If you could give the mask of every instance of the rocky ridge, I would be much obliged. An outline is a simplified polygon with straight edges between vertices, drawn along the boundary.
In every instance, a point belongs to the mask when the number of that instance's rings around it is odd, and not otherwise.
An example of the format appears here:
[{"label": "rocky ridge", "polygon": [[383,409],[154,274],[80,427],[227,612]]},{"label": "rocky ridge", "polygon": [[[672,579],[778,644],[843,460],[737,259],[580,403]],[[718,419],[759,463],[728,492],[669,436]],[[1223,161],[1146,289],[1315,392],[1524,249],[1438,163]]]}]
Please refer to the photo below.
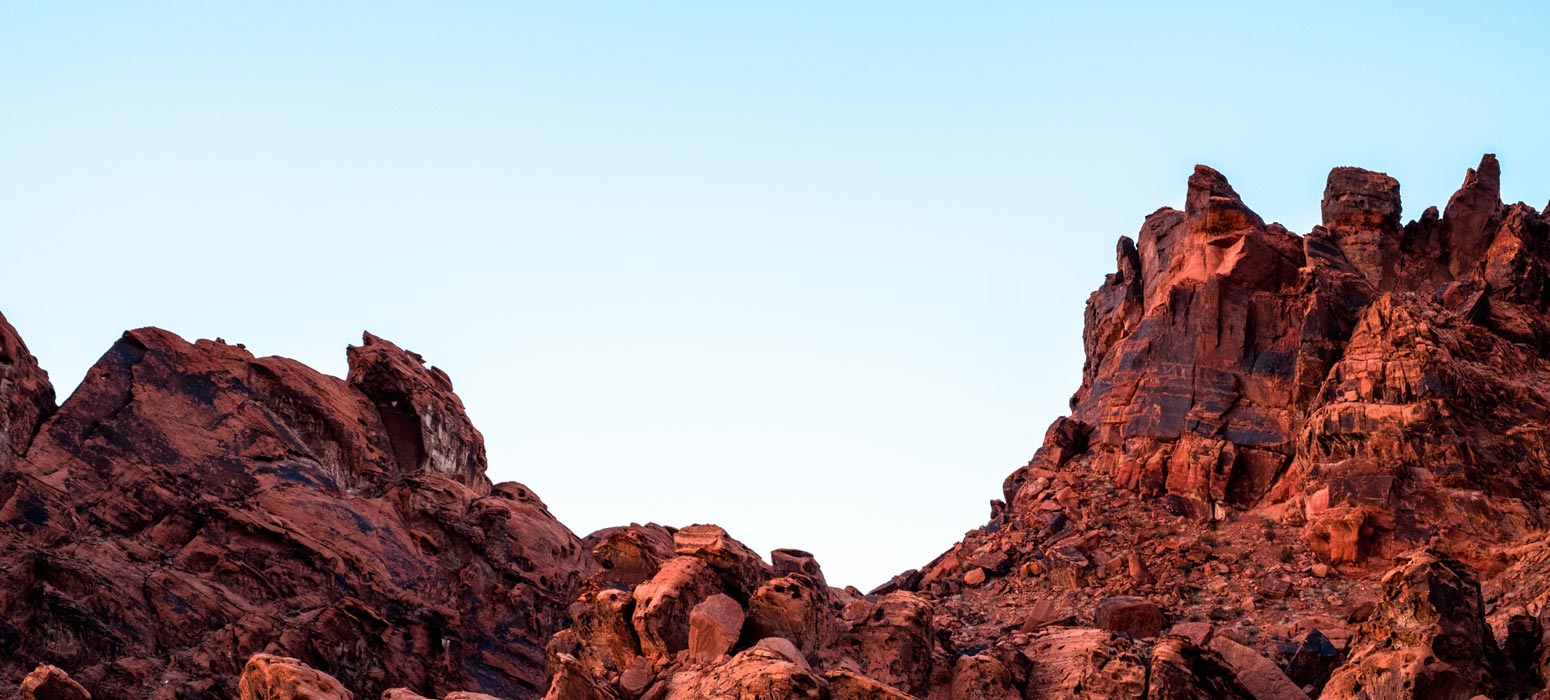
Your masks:
[{"label": "rocky ridge", "polygon": [[55,409],[46,379],[8,324],[0,323],[0,397],[11,435],[0,477],[0,642],[0,677],[13,684],[37,662],[64,667],[99,698],[235,697],[238,676],[249,654],[271,651],[330,670],[355,689],[376,693],[398,684],[423,689],[477,686],[515,698],[542,694],[547,681],[543,642],[565,622],[565,609],[592,564],[578,538],[553,518],[535,494],[519,484],[488,482],[482,440],[466,417],[446,375],[392,344],[370,335],[349,351],[350,374],[342,381],[282,358],[256,358],[241,347],[213,340],[190,343],[156,328],[128,332],[101,358],[68,401]]},{"label": "rocky ridge", "polygon": [[778,549],[766,560],[714,525],[628,525],[576,538],[522,485],[488,483],[482,444],[443,372],[369,333],[342,380],[217,341],[189,343],[155,328],[126,333],[62,407],[14,329],[0,321],[0,638],[0,683],[19,682],[22,697],[293,698],[656,700],[683,698],[1280,698],[1546,698],[1550,491],[1550,217],[1524,204],[1501,203],[1499,163],[1487,155],[1445,206],[1402,224],[1398,182],[1382,173],[1339,167],[1329,174],[1319,227],[1301,236],[1252,212],[1220,173],[1201,165],[1189,179],[1183,210],[1159,209],[1117,247],[1115,271],[1087,301],[1082,384],[1031,460],[1009,476],[987,522],[937,559],[868,593],[829,585],[811,554]]}]

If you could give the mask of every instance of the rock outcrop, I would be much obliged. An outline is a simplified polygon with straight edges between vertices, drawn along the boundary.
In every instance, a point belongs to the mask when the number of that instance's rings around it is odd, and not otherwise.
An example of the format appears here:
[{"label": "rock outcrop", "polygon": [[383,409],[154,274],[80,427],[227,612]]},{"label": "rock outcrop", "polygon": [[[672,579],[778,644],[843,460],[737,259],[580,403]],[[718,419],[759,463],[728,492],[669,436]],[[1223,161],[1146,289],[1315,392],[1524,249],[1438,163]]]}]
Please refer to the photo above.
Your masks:
[{"label": "rock outcrop", "polygon": [[[1164,208],[1147,217],[1136,240],[1120,239],[1116,270],[1088,300],[1084,338],[1088,358],[1070,416],[1056,420],[1032,460],[1009,476],[986,526],[973,532],[905,585],[934,597],[958,644],[990,643],[997,629],[1038,629],[1055,621],[1091,619],[1114,630],[1123,628],[1096,599],[1123,595],[1156,604],[1176,621],[1212,623],[1229,638],[1216,649],[1248,650],[1283,670],[1289,687],[1314,693],[1341,684],[1373,654],[1353,646],[1352,630],[1387,594],[1381,579],[1396,555],[1419,546],[1433,546],[1467,580],[1470,570],[1514,572],[1520,587],[1501,589],[1520,612],[1473,624],[1515,629],[1512,665],[1480,661],[1459,672],[1477,692],[1496,692],[1482,677],[1527,677],[1509,691],[1524,694],[1544,686],[1538,616],[1549,598],[1535,576],[1550,572],[1550,556],[1539,555],[1550,510],[1550,341],[1546,270],[1550,268],[1550,218],[1526,205],[1500,202],[1500,167],[1487,155],[1445,207],[1402,224],[1398,183],[1388,175],[1341,167],[1331,172],[1322,205],[1323,224],[1300,237],[1250,211],[1219,172],[1199,166],[1187,185],[1184,210]],[[1488,638],[1469,647],[1482,654],[1497,647]],[[1006,560],[1005,574],[980,564]]]},{"label": "rock outcrop", "polygon": [[48,665],[40,665],[23,679],[20,685],[20,700],[90,700],[90,693],[61,669]]},{"label": "rock outcrop", "polygon": [[1481,695],[1503,697],[1537,689],[1540,684],[1507,664],[1487,623],[1479,585],[1472,573],[1457,561],[1433,551],[1417,550],[1401,558],[1401,565],[1384,576],[1381,583],[1383,596],[1372,617],[1364,623],[1352,642],[1351,658],[1331,676],[1321,697],[1333,700],[1384,698],[1430,700]]},{"label": "rock outcrop", "polygon": [[[920,593],[900,590],[872,596],[824,585],[817,562],[804,553],[797,571],[767,580],[753,592],[711,572],[741,570],[763,578],[764,562],[720,528],[694,527],[672,533],[679,542],[716,542],[716,546],[685,546],[649,580],[636,584],[630,592],[610,587],[609,569],[599,568],[572,607],[572,625],[550,641],[551,666],[561,669],[550,688],[548,698],[717,698],[901,700],[912,698],[952,700],[1089,697],[1098,698],[1249,698],[1230,670],[1214,652],[1183,640],[1171,640],[1165,649],[1100,630],[1056,627],[1000,639],[994,644],[966,648],[953,643],[951,631],[936,619],[940,602]],[[1150,629],[1162,624],[1159,610],[1142,602],[1115,599],[1112,617],[1129,630]],[[1172,677],[1154,697],[1146,694],[1152,666]],[[619,620],[633,618],[637,635],[620,634],[619,624],[597,624],[598,617]],[[661,643],[677,636],[665,630],[688,630],[683,645]],[[595,556],[609,557],[616,549],[595,549]],[[633,613],[611,602],[634,603]]]},{"label": "rock outcrop", "polygon": [[338,680],[327,674],[311,668],[296,659],[260,654],[250,658],[244,668],[238,682],[238,693],[240,700],[353,700],[354,694],[344,688]]},{"label": "rock outcrop", "polygon": [[94,366],[74,394],[55,411],[46,379],[9,325],[0,323],[0,408],[8,448],[0,451],[0,647],[0,692],[40,662],[64,667],[98,699],[237,697],[237,679],[248,656],[260,651],[303,660],[367,697],[399,685],[427,694],[475,687],[515,699],[540,697],[549,683],[543,645],[560,624],[593,560],[532,492],[519,484],[489,484],[482,443],[442,371],[424,366],[419,357],[373,336],[349,352],[350,379],[328,377],[287,359],[255,357],[241,347],[217,341],[190,343],[157,328],[127,332]]},{"label": "rock outcrop", "polygon": [[43,421],[51,415],[56,408],[54,391],[46,373],[40,367],[14,328],[0,314],[0,476],[6,475],[11,463],[26,452]]}]

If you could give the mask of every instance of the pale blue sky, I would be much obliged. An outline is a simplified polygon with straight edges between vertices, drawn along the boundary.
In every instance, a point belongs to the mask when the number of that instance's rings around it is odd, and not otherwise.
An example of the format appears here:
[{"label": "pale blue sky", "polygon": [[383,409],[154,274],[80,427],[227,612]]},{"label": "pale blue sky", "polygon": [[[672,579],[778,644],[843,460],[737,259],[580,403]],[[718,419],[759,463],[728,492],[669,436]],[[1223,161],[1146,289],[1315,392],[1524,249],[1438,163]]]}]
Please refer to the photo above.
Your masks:
[{"label": "pale blue sky", "polygon": [[1302,232],[1314,225],[1327,169],[1347,164],[1385,170],[1402,180],[1407,218],[1443,201],[1486,150],[1502,157],[1505,195],[1541,206],[1550,195],[1546,13],[1532,4],[1327,4],[1059,7],[1022,3],[50,3],[0,4],[0,305],[66,393],[123,329],[156,324],[189,338],[217,336],[343,374],[345,349],[365,328],[414,349],[450,373],[489,445],[493,478],[527,482],[577,534],[628,521],[717,522],[757,549],[812,549],[835,583],[868,587],[931,558],[985,518],[1003,477],[1030,455],[1079,382],[1082,301],[1112,267],[1114,242],[1160,205],[1180,206],[1193,164],[1220,168],[1260,214]]}]

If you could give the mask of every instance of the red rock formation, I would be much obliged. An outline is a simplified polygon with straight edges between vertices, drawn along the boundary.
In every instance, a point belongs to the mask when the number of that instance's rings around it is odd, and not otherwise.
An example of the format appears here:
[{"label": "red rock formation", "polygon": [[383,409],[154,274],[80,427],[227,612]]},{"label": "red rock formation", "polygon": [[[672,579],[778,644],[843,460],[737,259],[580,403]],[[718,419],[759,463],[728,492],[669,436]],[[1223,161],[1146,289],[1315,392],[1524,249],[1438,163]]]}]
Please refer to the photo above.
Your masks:
[{"label": "red rock formation", "polygon": [[40,665],[23,679],[20,685],[20,700],[90,700],[91,696],[80,684],[71,679],[67,673],[56,667],[48,665]]},{"label": "red rock formation", "polygon": [[54,391],[48,378],[13,327],[0,314],[0,476],[5,475],[11,463],[26,452],[40,425],[55,410]]},{"label": "red rock formation", "polygon": [[[1401,226],[1399,184],[1387,175],[1346,167],[1331,172],[1322,207],[1323,224],[1301,237],[1250,212],[1219,172],[1200,166],[1189,180],[1184,211],[1163,208],[1147,218],[1136,241],[1120,239],[1117,269],[1088,300],[1085,332],[1087,360],[1070,417],[1055,420],[1033,460],[1009,476],[991,522],[896,588],[917,589],[939,600],[938,616],[961,646],[991,641],[997,629],[1038,629],[1050,620],[1085,619],[1099,595],[1147,597],[1179,617],[1237,622],[1221,649],[1248,649],[1319,687],[1351,634],[1340,620],[1383,594],[1378,581],[1390,556],[1429,543],[1476,568],[1500,570],[1505,551],[1526,557],[1516,578],[1534,592],[1514,597],[1541,609],[1547,587],[1529,583],[1550,558],[1513,545],[1539,541],[1550,517],[1550,342],[1546,269],[1550,269],[1550,218],[1526,205],[1500,203],[1498,161],[1487,155],[1440,214],[1434,209]],[[1495,621],[1516,630],[1515,670],[1535,666],[1528,687],[1544,686],[1533,613]],[[1006,557],[1010,574],[984,568],[987,557]]]},{"label": "red rock formation", "polygon": [[1403,558],[1401,566],[1383,576],[1383,599],[1372,618],[1363,624],[1354,642],[1351,657],[1329,680],[1321,697],[1333,700],[1354,700],[1364,698],[1411,698],[1431,700],[1487,694],[1495,698],[1536,686],[1509,674],[1486,620],[1478,582],[1460,563],[1431,551],[1419,550]]},{"label": "red rock formation", "polygon": [[690,615],[690,633],[688,650],[691,658],[703,663],[714,663],[734,647],[741,635],[745,618],[744,610],[734,599],[723,594],[715,594],[694,607]]},{"label": "red rock formation", "polygon": [[829,586],[811,553],[777,549],[767,562],[716,525],[629,525],[575,539],[525,486],[487,482],[483,446],[445,375],[413,354],[367,334],[344,381],[217,342],[188,343],[154,328],[127,333],[57,411],[45,376],[9,325],[0,324],[0,638],[2,683],[43,662],[64,666],[82,683],[40,668],[26,683],[107,698],[360,697],[570,700],[726,697],[924,700],[1431,698],[1542,695],[1550,663],[1544,632],[1550,605],[1550,309],[1550,219],[1526,205],[1501,203],[1498,162],[1488,155],[1445,206],[1402,226],[1399,183],[1386,175],[1348,167],[1330,172],[1318,228],[1300,236],[1253,213],[1220,173],[1201,165],[1188,180],[1183,210],[1159,209],[1117,247],[1117,269],[1087,301],[1082,384],[1029,463],[1009,476],[987,522],[938,558],[867,594]]},{"label": "red rock formation", "polygon": [[[1526,205],[1501,206],[1495,157],[1486,156],[1440,218],[1429,217],[1400,228],[1398,183],[1385,175],[1345,167],[1332,171],[1323,204],[1324,224],[1302,238],[1249,212],[1220,174],[1201,166],[1191,178],[1184,212],[1163,208],[1146,219],[1137,244],[1121,239],[1118,269],[1088,302],[1084,378],[1069,418],[1056,422],[1040,456],[1008,480],[1005,501],[1024,511],[1033,472],[1057,469],[1075,457],[1125,489],[1169,499],[1174,508],[1206,520],[1276,502],[1292,501],[1356,525],[1319,526],[1321,541],[1350,527],[1375,551],[1359,553],[1336,541],[1333,557],[1346,560],[1424,540],[1441,529],[1505,540],[1544,520],[1539,507],[1519,504],[1517,494],[1548,485],[1540,426],[1550,414],[1544,383],[1545,279],[1550,222]],[[1509,527],[1478,531],[1482,517],[1505,520]],[[1492,465],[1530,463],[1531,467],[1503,471]]]},{"label": "red rock formation", "polygon": [[298,660],[265,654],[258,654],[249,659],[241,674],[238,684],[239,700],[353,700],[354,694],[344,688],[338,680],[327,674],[307,666]]},{"label": "red rock formation", "polygon": [[240,347],[209,341],[190,343],[156,328],[129,332],[94,366],[73,396],[51,416],[47,383],[9,326],[0,324],[0,391],[11,455],[0,490],[0,640],[15,653],[0,655],[0,683],[15,683],[30,666],[46,661],[66,668],[99,698],[234,698],[240,666],[252,652],[269,652],[302,659],[370,697],[395,684],[426,693],[476,687],[514,699],[538,697],[548,685],[543,646],[592,564],[578,541],[527,488],[513,483],[492,486],[484,476],[484,449],[444,375],[415,356],[373,336],[350,352],[350,380],[327,377],[287,359],[255,357]]}]

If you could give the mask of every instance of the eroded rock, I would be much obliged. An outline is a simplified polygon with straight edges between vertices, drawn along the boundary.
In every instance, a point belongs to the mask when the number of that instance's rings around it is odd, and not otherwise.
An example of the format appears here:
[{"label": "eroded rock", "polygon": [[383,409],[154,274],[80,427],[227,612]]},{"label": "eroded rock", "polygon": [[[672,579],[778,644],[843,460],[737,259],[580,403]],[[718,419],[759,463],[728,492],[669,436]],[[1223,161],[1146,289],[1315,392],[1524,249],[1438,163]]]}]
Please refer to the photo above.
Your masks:
[{"label": "eroded rock", "polygon": [[1437,552],[1423,549],[1406,554],[1400,565],[1382,577],[1383,598],[1372,617],[1361,626],[1352,642],[1349,661],[1334,672],[1320,697],[1329,700],[1376,698],[1403,700],[1436,700],[1480,694],[1491,695],[1510,679],[1502,672],[1502,658],[1486,621],[1478,582],[1463,564]]},{"label": "eroded rock", "polygon": [[344,688],[339,681],[327,674],[309,667],[296,659],[263,654],[258,654],[249,659],[238,682],[239,700],[353,700],[354,694]]},{"label": "eroded rock", "polygon": [[[23,679],[20,685],[20,700],[90,700],[92,695],[60,668],[45,664],[37,667]],[[0,318],[2,324],[4,318]]]}]

